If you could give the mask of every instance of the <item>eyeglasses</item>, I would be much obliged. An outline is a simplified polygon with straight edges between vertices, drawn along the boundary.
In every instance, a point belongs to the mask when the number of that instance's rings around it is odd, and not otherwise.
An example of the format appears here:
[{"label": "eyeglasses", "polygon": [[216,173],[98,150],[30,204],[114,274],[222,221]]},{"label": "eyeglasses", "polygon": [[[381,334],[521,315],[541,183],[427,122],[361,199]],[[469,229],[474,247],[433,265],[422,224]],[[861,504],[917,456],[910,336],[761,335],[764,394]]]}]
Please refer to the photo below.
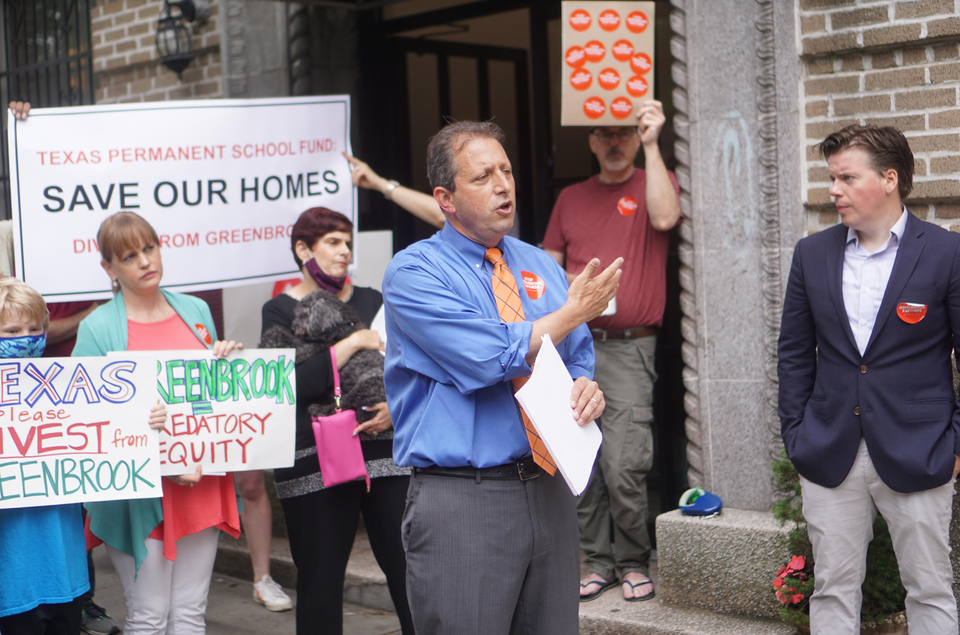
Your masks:
[{"label": "eyeglasses", "polygon": [[618,142],[623,143],[632,138],[636,132],[634,128],[623,128],[615,132],[597,131],[592,131],[591,134],[595,135],[603,144],[608,144],[615,138]]}]

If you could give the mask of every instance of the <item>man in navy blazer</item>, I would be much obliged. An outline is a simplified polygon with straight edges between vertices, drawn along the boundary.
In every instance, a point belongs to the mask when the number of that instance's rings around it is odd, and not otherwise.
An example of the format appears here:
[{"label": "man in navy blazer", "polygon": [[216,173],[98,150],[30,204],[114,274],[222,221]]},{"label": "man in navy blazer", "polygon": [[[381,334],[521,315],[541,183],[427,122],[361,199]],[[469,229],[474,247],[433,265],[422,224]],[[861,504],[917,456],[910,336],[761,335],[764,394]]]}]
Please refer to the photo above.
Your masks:
[{"label": "man in navy blazer", "polygon": [[873,521],[878,509],[888,523],[907,596],[906,605],[910,633],[957,635],[958,629],[956,601],[953,596],[949,536],[954,478],[960,465],[960,411],[953,395],[951,350],[960,347],[960,235],[915,218],[900,202],[911,192],[914,160],[905,137],[895,128],[852,125],[827,137],[819,147],[828,164],[833,198],[843,223],[800,240],[796,246],[783,308],[778,364],[781,431],[786,451],[800,474],[803,508],[813,546],[816,584],[810,605],[813,635],[859,633],[861,590]]}]

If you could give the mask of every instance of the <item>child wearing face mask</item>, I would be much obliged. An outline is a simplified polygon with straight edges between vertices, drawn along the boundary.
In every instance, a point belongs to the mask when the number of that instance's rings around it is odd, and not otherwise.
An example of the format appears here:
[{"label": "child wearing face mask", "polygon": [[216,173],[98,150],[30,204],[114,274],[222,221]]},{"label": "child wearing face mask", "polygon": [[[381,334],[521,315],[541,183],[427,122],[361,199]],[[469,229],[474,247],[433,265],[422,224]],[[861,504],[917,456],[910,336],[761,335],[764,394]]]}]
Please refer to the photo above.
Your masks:
[{"label": "child wearing face mask", "polygon": [[[0,586],[0,632],[12,635],[79,634],[81,613],[80,596],[89,589],[84,535],[80,503],[29,508],[0,510],[0,567],[4,572],[5,583]],[[40,358],[45,347],[45,332],[49,322],[48,312],[43,298],[27,284],[13,278],[0,279],[0,358]]]},{"label": "child wearing face mask", "polygon": [[[4,635],[78,635],[80,631],[82,597],[89,589],[85,539],[80,503],[0,510],[0,567],[4,581],[0,586],[0,632]],[[0,282],[0,358],[39,358],[44,351],[49,317],[45,301],[34,289],[14,278],[2,278]],[[162,429],[166,418],[165,408],[157,407],[151,411],[150,427]]]}]

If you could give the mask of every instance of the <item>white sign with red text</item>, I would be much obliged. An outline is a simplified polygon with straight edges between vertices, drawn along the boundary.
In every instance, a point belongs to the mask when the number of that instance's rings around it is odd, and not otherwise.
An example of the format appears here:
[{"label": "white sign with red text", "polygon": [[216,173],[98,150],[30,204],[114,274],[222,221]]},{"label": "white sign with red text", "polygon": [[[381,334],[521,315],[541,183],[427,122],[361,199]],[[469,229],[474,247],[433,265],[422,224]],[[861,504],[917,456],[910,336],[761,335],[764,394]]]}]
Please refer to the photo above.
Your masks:
[{"label": "white sign with red text", "polygon": [[148,427],[150,408],[157,403],[156,392],[150,389],[153,379],[153,363],[121,356],[106,358],[0,359],[0,509],[43,506],[69,503],[158,497],[162,495],[160,468],[160,433]]},{"label": "white sign with red text", "polygon": [[249,349],[233,352],[225,359],[217,359],[208,351],[162,351],[145,353],[158,359],[156,383],[160,398],[167,404],[168,420],[160,439],[160,461],[162,475],[193,474],[199,464],[204,473],[292,467],[294,463],[296,423],[296,396],[295,349]]},{"label": "white sign with red text", "polygon": [[33,109],[25,122],[8,115],[10,175],[17,275],[52,301],[111,298],[109,277],[102,271],[96,235],[102,221],[115,212],[132,211],[144,217],[157,230],[164,264],[163,286],[180,290],[203,290],[288,278],[300,273],[290,253],[290,228],[302,211],[321,205],[356,220],[356,198],[348,163],[340,152],[349,151],[350,98],[346,95],[293,98],[195,101],[40,109]]}]

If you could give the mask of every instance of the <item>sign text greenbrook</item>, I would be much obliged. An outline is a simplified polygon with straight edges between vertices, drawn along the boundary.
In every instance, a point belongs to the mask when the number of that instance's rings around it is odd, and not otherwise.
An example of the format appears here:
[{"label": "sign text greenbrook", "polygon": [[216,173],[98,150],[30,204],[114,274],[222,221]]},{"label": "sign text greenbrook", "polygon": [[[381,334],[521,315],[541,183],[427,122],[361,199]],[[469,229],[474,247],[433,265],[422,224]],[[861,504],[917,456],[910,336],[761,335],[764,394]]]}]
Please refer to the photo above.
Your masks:
[{"label": "sign text greenbrook", "polygon": [[243,359],[199,359],[158,362],[158,388],[161,396],[167,404],[234,401],[256,399],[275,399],[277,404],[295,403],[295,392],[290,380],[294,367],[294,360],[286,360],[282,354],[275,360],[256,359],[251,363]]}]

